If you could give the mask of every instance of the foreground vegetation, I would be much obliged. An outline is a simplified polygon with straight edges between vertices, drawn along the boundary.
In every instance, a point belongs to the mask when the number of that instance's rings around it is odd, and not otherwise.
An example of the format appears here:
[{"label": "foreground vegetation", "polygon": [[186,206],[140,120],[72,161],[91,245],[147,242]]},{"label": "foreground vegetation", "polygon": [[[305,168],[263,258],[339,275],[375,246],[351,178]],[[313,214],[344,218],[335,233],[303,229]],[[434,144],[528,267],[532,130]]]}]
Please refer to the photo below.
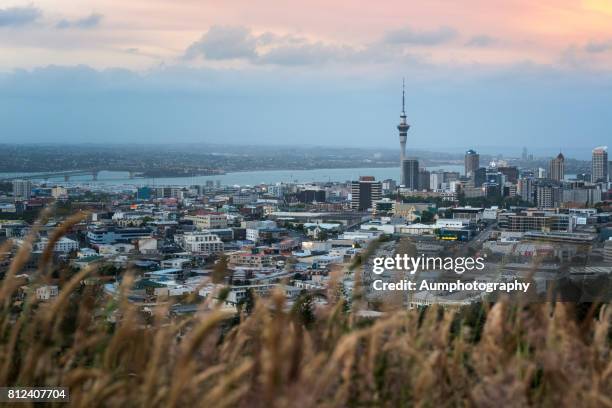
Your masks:
[{"label": "foreground vegetation", "polygon": [[[4,386],[61,386],[70,388],[71,405],[82,407],[113,406],[291,407],[450,406],[564,406],[612,407],[611,311],[608,305],[534,304],[520,306],[502,302],[459,311],[430,308],[424,311],[390,311],[373,320],[361,317],[358,311],[365,306],[357,290],[349,304],[336,283],[330,286],[327,306],[315,307],[312,297],[304,296],[289,308],[282,293],[275,293],[268,299],[257,299],[237,314],[224,311],[216,299],[203,302],[201,311],[192,316],[169,318],[168,304],[157,308],[149,315],[125,298],[133,279],[126,274],[118,300],[105,297],[95,285],[85,285],[85,278],[97,272],[86,269],[73,276],[64,276],[59,297],[48,303],[38,303],[32,293],[19,301],[20,278],[16,277],[29,256],[26,244],[18,250],[0,288],[0,383]],[[49,277],[51,255],[43,254],[37,278],[42,283]],[[58,238],[74,219],[58,230],[52,239]]]}]

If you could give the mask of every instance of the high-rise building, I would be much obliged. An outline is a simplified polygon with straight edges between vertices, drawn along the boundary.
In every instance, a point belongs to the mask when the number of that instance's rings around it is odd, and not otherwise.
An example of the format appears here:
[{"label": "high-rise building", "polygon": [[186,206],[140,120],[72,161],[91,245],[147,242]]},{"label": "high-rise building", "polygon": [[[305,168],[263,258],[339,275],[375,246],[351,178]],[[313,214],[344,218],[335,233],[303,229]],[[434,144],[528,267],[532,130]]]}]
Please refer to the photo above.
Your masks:
[{"label": "high-rise building", "polygon": [[400,122],[397,128],[399,130],[400,146],[400,184],[405,186],[405,181],[403,178],[404,175],[403,170],[403,162],[405,158],[406,144],[407,137],[407,133],[410,127],[407,123],[405,111],[405,87],[403,82],[402,87],[402,111],[400,115]]},{"label": "high-rise building", "polygon": [[520,195],[522,200],[530,203],[534,203],[535,189],[535,183],[533,178],[521,178],[518,182],[518,192]]},{"label": "high-rise building", "polygon": [[563,191],[561,187],[554,185],[547,184],[537,185],[536,194],[537,206],[540,208],[551,208],[558,207],[562,201],[562,197]]},{"label": "high-rise building", "polygon": [[475,187],[481,187],[483,183],[487,181],[486,175],[487,169],[483,167],[481,167],[473,171],[472,176],[471,178],[473,182]]},{"label": "high-rise building", "polygon": [[13,184],[13,193],[15,201],[20,201],[27,200],[31,198],[32,189],[32,185],[30,180],[14,180],[12,184]]},{"label": "high-rise building", "polygon": [[591,171],[592,182],[608,182],[608,159],[607,146],[602,146],[600,147],[596,147],[592,152],[592,173]]},{"label": "high-rise building", "polygon": [[402,175],[404,182],[405,187],[411,190],[419,190],[419,163],[417,159],[404,159],[402,163]]},{"label": "high-rise building", "polygon": [[465,176],[467,177],[471,177],[471,176],[475,170],[479,168],[479,154],[475,151],[471,149],[467,151],[466,150],[465,159]]},{"label": "high-rise building", "polygon": [[497,168],[499,172],[505,176],[505,180],[508,182],[515,183],[518,181],[519,171],[517,167],[515,166],[502,166],[504,167],[499,167]]},{"label": "high-rise building", "polygon": [[430,173],[427,169],[420,168],[419,171],[419,180],[418,185],[420,190],[430,190]]},{"label": "high-rise building", "polygon": [[440,170],[438,171],[434,171],[430,173],[430,189],[434,190],[435,191],[441,189],[441,187],[444,182],[444,172]]},{"label": "high-rise building", "polygon": [[385,179],[387,180],[383,180],[382,185],[383,192],[386,194],[392,193],[397,189],[397,185],[395,180],[391,179]]},{"label": "high-rise building", "polygon": [[373,176],[363,176],[357,181],[351,181],[351,208],[354,210],[365,211],[373,207],[373,202],[382,199],[382,184],[379,180],[378,183]]},{"label": "high-rise building", "polygon": [[564,157],[562,153],[559,153],[555,158],[551,160],[549,167],[549,175],[550,179],[557,181],[562,181],[564,178]]},{"label": "high-rise building", "polygon": [[460,173],[458,172],[450,172],[444,171],[443,176],[443,181],[446,183],[448,183],[459,180],[460,178]]},{"label": "high-rise building", "polygon": [[522,160],[525,161],[528,159],[528,152],[526,147],[523,147],[522,152]]}]

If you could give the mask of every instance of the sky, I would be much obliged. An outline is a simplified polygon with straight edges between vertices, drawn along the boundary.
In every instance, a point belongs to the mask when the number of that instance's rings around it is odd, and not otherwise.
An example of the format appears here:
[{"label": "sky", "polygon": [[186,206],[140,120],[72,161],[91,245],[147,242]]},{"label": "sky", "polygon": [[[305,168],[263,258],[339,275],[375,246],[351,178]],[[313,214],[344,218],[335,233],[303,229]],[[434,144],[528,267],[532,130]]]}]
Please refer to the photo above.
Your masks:
[{"label": "sky", "polygon": [[0,142],[11,143],[189,143],[276,144],[353,146],[394,148],[398,143],[397,124],[401,107],[401,83],[406,82],[406,112],[411,125],[407,146],[445,151],[472,148],[489,153],[518,152],[524,146],[547,155],[561,150],[585,156],[594,147],[612,142],[612,0],[467,0],[389,1],[367,2],[343,1],[280,1],[42,0],[36,1],[0,0]]}]

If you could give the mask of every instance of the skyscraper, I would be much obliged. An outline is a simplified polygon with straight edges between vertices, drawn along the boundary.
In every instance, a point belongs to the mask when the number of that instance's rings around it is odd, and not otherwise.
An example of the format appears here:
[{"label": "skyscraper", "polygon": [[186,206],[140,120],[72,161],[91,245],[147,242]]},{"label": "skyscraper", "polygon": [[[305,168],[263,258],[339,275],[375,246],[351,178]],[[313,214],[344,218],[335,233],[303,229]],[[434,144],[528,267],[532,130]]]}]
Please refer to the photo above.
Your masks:
[{"label": "skyscraper", "polygon": [[472,176],[471,178],[473,182],[475,187],[480,187],[484,183],[487,181],[487,175],[486,177],[487,169],[483,167],[479,167],[473,171]]},{"label": "skyscraper", "polygon": [[600,147],[596,147],[592,152],[592,182],[608,182],[608,159],[607,146],[602,146]]},{"label": "skyscraper", "polygon": [[404,175],[403,170],[403,161],[405,157],[407,133],[410,127],[407,123],[405,111],[405,86],[403,81],[402,88],[402,111],[400,115],[400,122],[397,128],[399,130],[400,146],[400,184],[405,185]]},{"label": "skyscraper", "polygon": [[419,179],[418,186],[419,190],[430,190],[430,173],[427,169],[420,168],[419,171]]},{"label": "skyscraper", "polygon": [[534,200],[536,185],[532,177],[523,178],[519,179],[517,187],[519,191],[518,192],[520,195],[522,200],[530,203],[534,202]]},{"label": "skyscraper", "polygon": [[465,176],[467,177],[471,177],[471,176],[475,170],[479,168],[479,154],[475,151],[471,149],[467,151],[466,150],[465,159]]},{"label": "skyscraper", "polygon": [[536,189],[536,203],[538,208],[553,208],[559,206],[562,198],[562,193],[563,191],[561,187],[553,184],[547,184],[549,183],[539,184]]},{"label": "skyscraper", "polygon": [[562,153],[559,153],[557,157],[551,160],[549,167],[549,175],[550,179],[557,181],[562,181],[564,178],[564,157]]},{"label": "skyscraper", "polygon": [[373,202],[382,199],[382,184],[379,180],[378,183],[373,176],[363,176],[357,181],[351,181],[351,207],[353,210],[364,211],[372,208]]},{"label": "skyscraper", "polygon": [[402,162],[402,177],[404,181],[404,186],[409,189],[414,190],[419,190],[419,163],[417,159],[404,159]]}]

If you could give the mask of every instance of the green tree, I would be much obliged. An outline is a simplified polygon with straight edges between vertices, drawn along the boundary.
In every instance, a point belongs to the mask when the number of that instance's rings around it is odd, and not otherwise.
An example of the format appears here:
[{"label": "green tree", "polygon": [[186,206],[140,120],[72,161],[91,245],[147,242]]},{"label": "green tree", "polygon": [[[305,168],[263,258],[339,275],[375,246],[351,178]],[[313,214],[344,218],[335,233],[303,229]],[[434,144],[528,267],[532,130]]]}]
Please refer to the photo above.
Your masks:
[{"label": "green tree", "polygon": [[302,324],[307,328],[311,326],[315,321],[314,308],[314,302],[312,294],[304,292],[298,298],[294,304],[291,312],[294,317]]},{"label": "green tree", "polygon": [[421,213],[420,219],[422,223],[428,223],[433,222],[435,213],[432,212],[428,210],[423,210]]},{"label": "green tree", "polygon": [[228,265],[229,261],[227,255],[222,255],[217,261],[213,267],[212,276],[213,283],[224,283],[225,279],[229,274],[229,270]]},{"label": "green tree", "polygon": [[239,314],[240,313],[244,311],[247,314],[251,314],[253,311],[255,307],[255,297],[253,293],[252,289],[247,289],[246,293],[244,298],[239,301],[237,306]]}]

